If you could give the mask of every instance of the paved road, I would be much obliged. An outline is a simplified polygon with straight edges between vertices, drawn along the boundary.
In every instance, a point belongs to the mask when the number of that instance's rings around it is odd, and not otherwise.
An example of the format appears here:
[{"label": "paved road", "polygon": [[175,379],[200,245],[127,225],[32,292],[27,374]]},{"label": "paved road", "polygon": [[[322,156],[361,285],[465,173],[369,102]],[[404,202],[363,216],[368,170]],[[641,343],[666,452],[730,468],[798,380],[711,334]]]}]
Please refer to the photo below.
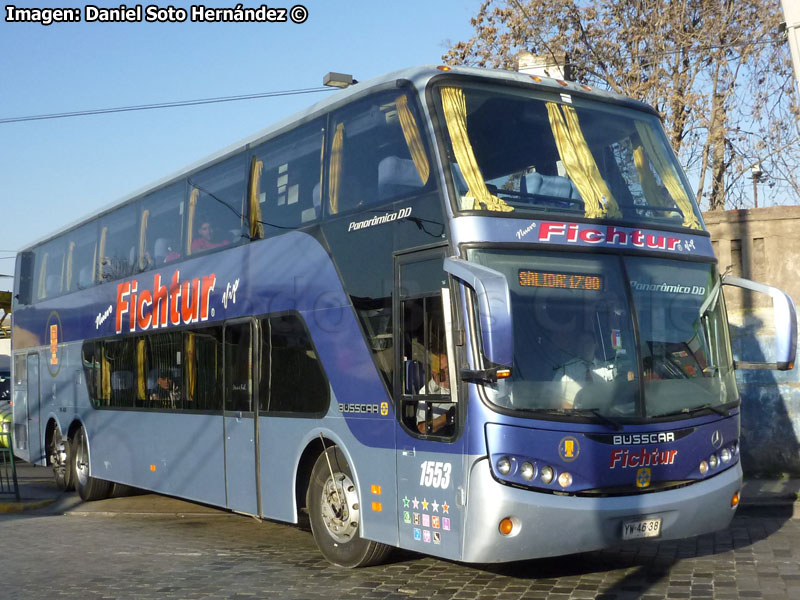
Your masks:
[{"label": "paved road", "polygon": [[0,561],[0,598],[79,598],[87,600],[106,598],[246,598],[323,599],[352,598],[409,600],[413,599],[624,598],[733,598],[800,599],[800,520],[789,518],[792,510],[772,509],[766,515],[750,511],[737,515],[730,530],[689,540],[504,565],[471,566],[400,552],[389,565],[350,571],[332,567],[321,558],[307,529],[252,519],[176,501],[166,506],[162,497],[144,496],[83,505],[72,495],[45,509],[0,516],[0,538],[5,556]]}]

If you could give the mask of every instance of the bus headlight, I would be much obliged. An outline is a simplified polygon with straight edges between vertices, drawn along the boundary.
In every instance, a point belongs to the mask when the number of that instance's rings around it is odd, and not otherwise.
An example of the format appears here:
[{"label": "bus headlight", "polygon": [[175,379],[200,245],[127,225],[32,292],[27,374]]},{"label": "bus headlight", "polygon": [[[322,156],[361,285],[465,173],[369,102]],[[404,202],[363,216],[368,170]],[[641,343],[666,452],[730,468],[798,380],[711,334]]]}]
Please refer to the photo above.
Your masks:
[{"label": "bus headlight", "polygon": [[704,460],[703,462],[702,460],[699,466],[699,470],[701,475],[705,475],[708,471],[709,465],[708,467],[708,463]]},{"label": "bus headlight", "polygon": [[529,481],[535,477],[535,471],[534,467],[531,463],[526,461],[521,464],[520,473],[523,479]]},{"label": "bus headlight", "polygon": [[573,479],[570,473],[566,472],[562,472],[558,477],[558,481],[559,485],[563,488],[569,487],[572,483]]},{"label": "bus headlight", "polygon": [[554,471],[552,467],[548,466],[544,466],[541,470],[540,479],[545,484],[549,484],[553,481],[554,477]]},{"label": "bus headlight", "polygon": [[716,454],[712,454],[709,459],[709,465],[711,469],[715,469],[718,466],[719,462],[718,458],[717,458]]},{"label": "bus headlight", "polygon": [[497,462],[497,469],[500,474],[504,475],[508,475],[511,470],[511,462],[508,457],[501,457]]},{"label": "bus headlight", "polygon": [[727,463],[731,461],[732,455],[731,451],[727,448],[725,448],[721,450],[720,455],[721,460],[723,463]]}]

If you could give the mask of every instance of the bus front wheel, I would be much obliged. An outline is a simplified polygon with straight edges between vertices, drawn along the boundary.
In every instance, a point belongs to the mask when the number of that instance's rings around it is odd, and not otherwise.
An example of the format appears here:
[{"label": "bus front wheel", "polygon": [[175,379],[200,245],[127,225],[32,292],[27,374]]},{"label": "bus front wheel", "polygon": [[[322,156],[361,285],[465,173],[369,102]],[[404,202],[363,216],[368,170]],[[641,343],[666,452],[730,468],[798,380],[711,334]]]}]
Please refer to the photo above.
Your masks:
[{"label": "bus front wheel", "polygon": [[320,551],[329,562],[342,567],[353,568],[378,564],[386,559],[391,548],[387,545],[362,538],[359,533],[359,524],[361,505],[353,479],[351,470],[343,454],[337,446],[327,448],[318,458],[313,468],[306,498],[312,532]]},{"label": "bus front wheel", "polygon": [[99,500],[108,497],[111,490],[111,482],[93,477],[89,475],[89,462],[88,441],[85,431],[82,426],[76,433],[72,441],[71,457],[72,463],[72,470],[75,486],[82,500],[86,501]]}]

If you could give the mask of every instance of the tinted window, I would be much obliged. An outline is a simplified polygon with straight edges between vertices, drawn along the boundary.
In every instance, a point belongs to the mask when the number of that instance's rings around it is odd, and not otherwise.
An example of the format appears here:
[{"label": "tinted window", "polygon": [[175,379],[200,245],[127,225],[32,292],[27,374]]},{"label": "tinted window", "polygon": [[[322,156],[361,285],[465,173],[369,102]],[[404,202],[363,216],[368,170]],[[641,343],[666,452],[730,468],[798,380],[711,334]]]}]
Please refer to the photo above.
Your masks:
[{"label": "tinted window", "polygon": [[197,173],[189,177],[189,212],[185,248],[187,255],[205,252],[211,249],[239,243],[249,234],[246,220],[245,193],[247,172],[244,155],[240,155]]},{"label": "tinted window", "polygon": [[256,191],[261,214],[259,219],[266,235],[277,233],[289,229],[294,229],[317,220],[320,216],[321,149],[324,131],[322,122],[318,121],[267,142],[255,150],[255,175],[260,174]]},{"label": "tinted window", "polygon": [[84,289],[93,285],[95,277],[97,260],[97,239],[98,225],[96,221],[86,224],[67,235],[68,242],[65,281],[65,290],[70,291]]},{"label": "tinted window", "polygon": [[101,362],[101,394],[102,404],[115,407],[129,407],[136,406],[137,393],[136,382],[136,369],[137,365],[136,356],[136,345],[134,337],[104,341]]},{"label": "tinted window", "polygon": [[329,402],[329,388],[320,362],[309,335],[300,317],[295,314],[268,317],[261,322],[262,334],[259,398],[260,406],[262,411],[279,412],[321,413],[326,412]]},{"label": "tinted window", "polygon": [[65,257],[65,240],[61,237],[44,244],[35,250],[35,256],[34,287],[37,299],[42,300],[57,296],[62,292]]},{"label": "tinted window", "polygon": [[135,205],[126,205],[101,218],[100,223],[100,246],[99,253],[100,281],[110,281],[130,276],[134,271],[136,263],[139,232],[138,227],[137,210]]},{"label": "tinted window", "polygon": [[184,334],[185,342],[185,366],[186,372],[185,407],[189,409],[206,411],[211,410],[217,411],[222,409],[222,329],[218,327],[213,327],[188,333]]},{"label": "tinted window", "polygon": [[158,268],[165,263],[180,259],[183,227],[185,183],[179,183],[145,197],[140,203],[140,207],[143,231],[143,240],[144,251],[140,261],[140,269]]},{"label": "tinted window", "polygon": [[252,377],[251,326],[249,322],[240,324],[227,326],[225,330],[225,384],[226,390],[225,411],[252,412]]},{"label": "tinted window", "polygon": [[145,386],[146,405],[152,408],[184,409],[183,398],[183,334],[179,332],[166,332],[140,338],[139,352],[145,354],[144,359],[138,358],[137,367],[143,363],[145,371],[141,372],[141,366],[137,370],[137,380]]},{"label": "tinted window", "polygon": [[373,96],[356,103],[334,114],[330,136],[330,160],[328,208],[331,214],[343,213],[357,208],[419,194],[431,184],[430,165],[419,125],[421,121],[415,114],[414,108],[405,93],[393,91]]}]

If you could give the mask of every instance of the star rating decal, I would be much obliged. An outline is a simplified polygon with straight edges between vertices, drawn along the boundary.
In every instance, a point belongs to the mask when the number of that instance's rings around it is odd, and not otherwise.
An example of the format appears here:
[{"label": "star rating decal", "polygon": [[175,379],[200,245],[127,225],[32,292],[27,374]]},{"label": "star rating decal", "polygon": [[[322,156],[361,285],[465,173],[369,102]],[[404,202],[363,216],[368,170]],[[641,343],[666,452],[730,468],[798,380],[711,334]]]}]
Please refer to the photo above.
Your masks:
[{"label": "star rating decal", "polygon": [[403,501],[403,507],[408,509],[410,501],[407,496],[405,496],[402,501]]},{"label": "star rating decal", "polygon": [[412,499],[412,504],[414,509],[418,509],[419,505],[419,502],[415,496],[413,500]]},{"label": "star rating decal", "polygon": [[431,503],[432,511],[433,512],[438,512],[439,506],[440,506],[438,502],[435,500]]}]

